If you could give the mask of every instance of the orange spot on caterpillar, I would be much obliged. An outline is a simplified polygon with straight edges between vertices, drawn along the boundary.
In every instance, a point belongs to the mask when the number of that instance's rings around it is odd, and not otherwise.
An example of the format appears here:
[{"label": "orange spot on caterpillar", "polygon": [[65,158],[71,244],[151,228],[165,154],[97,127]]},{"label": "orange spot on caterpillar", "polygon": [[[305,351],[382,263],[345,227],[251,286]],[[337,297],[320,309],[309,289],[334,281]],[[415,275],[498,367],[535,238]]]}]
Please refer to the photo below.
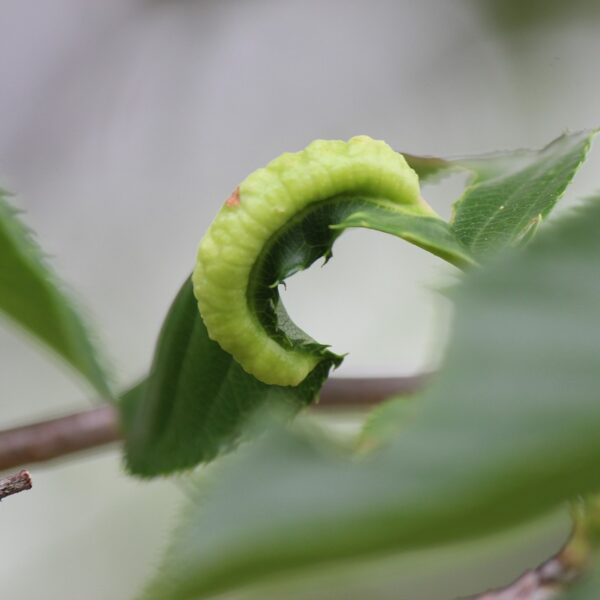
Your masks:
[{"label": "orange spot on caterpillar", "polygon": [[229,207],[234,207],[239,205],[240,203],[240,191],[238,186],[231,195],[225,202],[225,205]]}]

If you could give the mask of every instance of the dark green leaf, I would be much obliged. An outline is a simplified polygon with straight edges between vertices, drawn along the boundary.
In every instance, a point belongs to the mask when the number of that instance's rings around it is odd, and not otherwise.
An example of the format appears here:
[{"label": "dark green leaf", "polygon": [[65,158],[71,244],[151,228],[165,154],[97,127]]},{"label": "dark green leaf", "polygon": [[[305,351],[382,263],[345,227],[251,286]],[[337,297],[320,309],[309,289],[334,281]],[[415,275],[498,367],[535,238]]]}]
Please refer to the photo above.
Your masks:
[{"label": "dark green leaf", "polygon": [[15,209],[8,204],[4,193],[0,192],[0,309],[17,324],[48,346],[77,371],[105,398],[111,395],[106,375],[82,318],[74,306],[35,242],[32,234],[20,220]]},{"label": "dark green leaf", "polygon": [[253,412],[268,401],[274,401],[295,411],[314,400],[329,371],[339,360],[335,355],[327,354],[319,364],[298,387],[270,386],[259,381],[244,371],[231,355],[222,350],[217,343],[209,339],[194,298],[191,281],[186,280],[170,309],[160,334],[152,367],[148,378],[125,395],[122,402],[122,420],[125,432],[127,465],[131,472],[143,476],[151,476],[193,467],[200,462],[211,460],[222,450],[236,441],[242,427]]},{"label": "dark green leaf", "polygon": [[600,206],[599,200],[540,235],[535,242],[483,270],[471,272],[457,292],[457,320],[445,367],[424,394],[412,424],[390,445],[358,461],[312,435],[297,435],[277,429],[229,459],[228,467],[187,513],[159,576],[143,595],[146,600],[191,600],[291,569],[346,558],[427,547],[487,534],[546,513],[570,498],[600,489],[600,404],[597,399],[600,382]]}]

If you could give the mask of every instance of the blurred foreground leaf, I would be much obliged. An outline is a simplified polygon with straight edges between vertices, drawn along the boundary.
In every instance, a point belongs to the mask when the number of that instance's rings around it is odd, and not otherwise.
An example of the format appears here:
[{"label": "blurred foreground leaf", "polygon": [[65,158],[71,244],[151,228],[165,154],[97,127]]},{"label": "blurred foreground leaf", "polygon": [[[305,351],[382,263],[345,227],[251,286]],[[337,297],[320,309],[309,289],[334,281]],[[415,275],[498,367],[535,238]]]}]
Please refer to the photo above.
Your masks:
[{"label": "blurred foreground leaf", "polygon": [[[462,197],[456,202],[453,229],[457,239],[462,240],[465,249],[470,248],[471,261],[491,256],[507,246],[526,243],[532,238],[542,220],[553,208],[586,156],[595,132],[580,132],[572,134],[565,134],[541,150],[515,150],[457,159],[444,159],[403,154],[410,165],[424,181],[433,181],[451,172],[468,169],[473,175]],[[379,443],[404,426],[405,418],[414,411],[403,398],[391,400],[389,409],[386,402],[375,410],[366,423],[363,441],[368,445]]]},{"label": "blurred foreground leaf", "polygon": [[418,414],[420,404],[417,397],[398,396],[386,401],[372,409],[364,423],[359,440],[359,447],[365,449],[376,447],[393,439],[410,426]]},{"label": "blurred foreground leaf", "polygon": [[0,309],[17,324],[48,346],[88,381],[100,395],[106,398],[111,395],[107,378],[82,317],[78,312],[47,262],[31,233],[18,217],[17,212],[7,201],[4,194],[0,191]]},{"label": "blurred foreground leaf", "polygon": [[600,199],[543,232],[534,243],[467,277],[456,293],[457,319],[445,366],[420,400],[421,404],[413,422],[392,444],[358,461],[315,435],[294,434],[277,428],[229,459],[216,481],[187,511],[158,576],[142,595],[145,600],[184,600],[200,598],[292,569],[353,557],[364,557],[429,547],[484,535],[539,516],[577,495],[600,489],[600,403],[598,397],[600,378]]},{"label": "blurred foreground leaf", "polygon": [[573,586],[563,593],[557,596],[557,600],[598,600],[600,597],[600,556],[597,552],[594,557],[589,571],[582,576],[580,580],[574,582]]},{"label": "blurred foreground leaf", "polygon": [[327,563],[287,573],[281,577],[267,579],[218,597],[229,600],[434,600],[464,599],[485,589],[498,589],[521,575],[524,568],[533,568],[548,558],[549,549],[557,549],[563,544],[569,530],[568,513],[564,510],[518,528],[468,543],[447,544],[436,548],[340,562],[335,564]]}]

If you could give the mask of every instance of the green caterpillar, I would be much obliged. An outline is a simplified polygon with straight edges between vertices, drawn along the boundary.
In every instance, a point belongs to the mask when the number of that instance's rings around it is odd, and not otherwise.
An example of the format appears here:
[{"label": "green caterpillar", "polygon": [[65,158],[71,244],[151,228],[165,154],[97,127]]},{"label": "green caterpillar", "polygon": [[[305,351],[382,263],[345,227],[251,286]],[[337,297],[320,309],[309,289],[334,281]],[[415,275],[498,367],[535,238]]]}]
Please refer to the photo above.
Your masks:
[{"label": "green caterpillar", "polygon": [[[327,203],[342,207],[350,205],[355,197],[379,204],[390,210],[425,216],[437,216],[421,197],[418,178],[402,156],[382,141],[377,141],[365,136],[357,136],[347,142],[317,140],[298,153],[286,153],[249,175],[227,200],[200,243],[192,279],[200,311],[210,337],[235,358],[246,371],[265,383],[276,385],[298,385],[316,366],[322,357],[316,344],[291,345],[283,327],[269,326],[276,312],[286,317],[277,297],[268,294],[282,282],[279,278],[264,282],[263,300],[271,301],[271,315],[260,315],[252,298],[261,293],[256,287],[257,269],[263,269],[265,254],[296,221]],[[288,275],[316,259],[313,255],[310,261],[295,264],[283,274]],[[321,255],[328,255],[329,247]]]}]

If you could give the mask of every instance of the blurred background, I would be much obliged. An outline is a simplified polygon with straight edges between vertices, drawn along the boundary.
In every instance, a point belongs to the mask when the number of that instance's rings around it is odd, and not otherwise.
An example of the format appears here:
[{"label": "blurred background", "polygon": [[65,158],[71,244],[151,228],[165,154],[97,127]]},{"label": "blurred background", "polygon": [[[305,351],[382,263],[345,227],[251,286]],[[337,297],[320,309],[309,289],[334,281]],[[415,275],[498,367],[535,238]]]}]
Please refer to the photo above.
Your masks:
[{"label": "blurred background", "polygon": [[[124,386],[145,373],[165,310],[193,263],[197,243],[224,199],[247,174],[283,152],[299,150],[315,138],[347,138],[360,133],[383,139],[399,151],[449,156],[544,145],[564,131],[600,126],[600,3],[595,0],[181,0],[131,0],[24,2],[1,0],[0,7],[0,185],[17,195],[13,200],[88,315],[119,384]],[[118,447],[33,469],[35,491],[9,499],[0,506],[0,586],[4,596],[19,599],[130,599],[157,563],[184,493],[171,481],[141,483],[124,476]],[[292,278],[284,299],[293,318],[319,340],[348,355],[340,375],[398,375],[415,373],[437,364],[446,338],[450,309],[436,290],[454,280],[452,267],[397,239],[366,231],[350,231],[335,245],[335,261]],[[93,406],[92,395],[4,322],[0,330],[0,428]],[[504,583],[556,547],[567,526],[561,520],[505,550],[499,567],[497,551],[451,570],[442,585],[405,580],[410,598],[441,598],[474,591],[473,586]],[[424,196],[446,217],[465,180],[460,174],[424,191]],[[564,206],[600,187],[597,152],[579,174]],[[381,597],[364,591],[356,597]]]}]

